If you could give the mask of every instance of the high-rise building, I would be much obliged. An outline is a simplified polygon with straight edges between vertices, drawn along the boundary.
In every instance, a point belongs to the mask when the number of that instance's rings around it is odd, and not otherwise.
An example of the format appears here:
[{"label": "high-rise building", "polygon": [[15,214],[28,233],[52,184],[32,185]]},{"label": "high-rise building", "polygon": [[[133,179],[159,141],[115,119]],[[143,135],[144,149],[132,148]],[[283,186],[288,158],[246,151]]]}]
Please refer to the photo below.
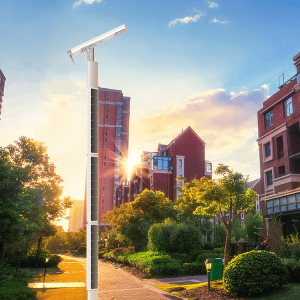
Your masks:
[{"label": "high-rise building", "polygon": [[[3,73],[1,69],[0,70],[0,116],[1,116],[2,104],[3,102],[4,90],[6,78]],[[0,119],[1,121],[1,118]]]},{"label": "high-rise building", "polygon": [[83,224],[84,216],[83,218],[84,212],[84,200],[74,200],[75,202],[74,204],[70,210],[69,217],[70,217],[69,222],[69,231],[75,232],[79,231],[79,228],[83,228]]},{"label": "high-rise building", "polygon": [[98,152],[98,175],[99,217],[100,228],[103,227],[102,219],[102,215],[117,205],[116,188],[119,184],[121,182],[127,181],[127,164],[128,156],[129,134],[130,101],[130,97],[125,97],[121,90],[117,90],[104,88],[99,88],[99,106],[98,143],[99,147]]},{"label": "high-rise building", "polygon": [[[288,234],[300,230],[300,130],[300,52],[292,58],[297,69],[296,74],[288,80],[282,83],[276,93],[263,102],[263,107],[257,112],[258,120],[258,143],[259,147],[261,182],[259,195],[261,207],[265,218],[271,221],[276,217],[280,217],[283,226],[282,229],[284,234]],[[271,233],[270,224],[273,223],[267,221],[265,233],[268,237]]]}]

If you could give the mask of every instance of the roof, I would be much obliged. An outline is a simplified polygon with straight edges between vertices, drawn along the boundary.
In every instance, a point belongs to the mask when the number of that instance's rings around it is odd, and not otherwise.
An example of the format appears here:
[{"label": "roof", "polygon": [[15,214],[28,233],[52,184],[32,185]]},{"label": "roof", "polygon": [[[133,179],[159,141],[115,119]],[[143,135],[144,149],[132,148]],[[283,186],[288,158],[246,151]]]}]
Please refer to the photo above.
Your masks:
[{"label": "roof", "polygon": [[188,127],[168,144],[166,148],[167,150],[174,142],[175,144],[175,141],[183,135],[189,130],[193,132],[196,137],[203,143],[203,146],[205,146],[205,143],[198,135],[189,125]]},{"label": "roof", "polygon": [[247,186],[248,189],[251,188],[253,189],[256,184],[260,181],[260,177],[259,179],[254,180],[248,183]]}]

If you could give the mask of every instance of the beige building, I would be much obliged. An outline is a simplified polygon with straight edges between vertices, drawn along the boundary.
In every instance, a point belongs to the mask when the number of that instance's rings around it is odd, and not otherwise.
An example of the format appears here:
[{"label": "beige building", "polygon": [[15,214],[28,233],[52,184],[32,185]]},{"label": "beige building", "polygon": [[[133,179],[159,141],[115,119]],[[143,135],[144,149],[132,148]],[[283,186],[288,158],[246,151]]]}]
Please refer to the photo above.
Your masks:
[{"label": "beige building", "polygon": [[70,210],[69,217],[70,215],[69,224],[69,231],[75,232],[79,231],[79,228],[83,228],[83,224],[84,208],[84,200],[74,200],[75,202],[73,206]]}]

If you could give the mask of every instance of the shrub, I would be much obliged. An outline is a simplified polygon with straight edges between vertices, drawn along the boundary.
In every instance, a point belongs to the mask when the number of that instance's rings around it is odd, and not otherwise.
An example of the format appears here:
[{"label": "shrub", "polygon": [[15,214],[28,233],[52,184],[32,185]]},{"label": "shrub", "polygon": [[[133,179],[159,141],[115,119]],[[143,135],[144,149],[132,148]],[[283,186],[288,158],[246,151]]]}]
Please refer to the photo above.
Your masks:
[{"label": "shrub", "polygon": [[217,254],[212,252],[213,251],[205,251],[198,255],[196,261],[200,263],[201,263],[205,264],[204,263],[207,258],[217,258],[218,256]]},{"label": "shrub", "polygon": [[191,255],[200,251],[203,245],[203,243],[200,230],[196,227],[192,225],[186,224],[179,224],[167,222],[152,225],[148,232],[148,240],[149,238],[148,248],[153,251],[164,251],[170,253],[177,253]]},{"label": "shrub", "polygon": [[201,274],[206,274],[206,268],[204,263],[201,263],[197,261],[196,262],[190,263],[184,263],[183,266],[183,272],[188,275]]},{"label": "shrub", "polygon": [[181,272],[181,265],[178,263],[174,262],[170,262],[170,263],[159,265],[159,275],[168,276],[176,276],[180,274]]},{"label": "shrub", "polygon": [[60,256],[56,255],[52,255],[48,261],[47,263],[47,267],[57,267],[57,266],[62,260],[62,258]]},{"label": "shrub", "polygon": [[284,238],[285,237],[281,237],[281,246],[279,252],[279,256],[283,257],[281,258],[300,259],[300,239],[297,232],[296,236],[292,234]]},{"label": "shrub", "polygon": [[222,248],[216,248],[212,251],[215,253],[220,257],[223,257],[224,255],[224,247],[220,247]]},{"label": "shrub", "polygon": [[16,278],[9,276],[2,280],[0,286],[0,299],[8,299],[21,300],[25,300],[36,299],[36,292],[31,289],[28,288],[25,279],[17,278]]},{"label": "shrub", "polygon": [[87,254],[86,253],[86,247],[85,246],[81,246],[77,249],[77,253],[81,255]]},{"label": "shrub", "polygon": [[37,266],[36,265],[36,256],[30,255],[32,256],[28,256],[26,260],[22,261],[22,267],[27,267],[31,268],[40,267],[38,268],[44,267],[46,262],[46,258],[42,256],[40,256],[38,257]]},{"label": "shrub", "polygon": [[98,258],[101,259],[105,258],[104,257],[104,254],[108,253],[110,251],[108,249],[104,248],[103,249],[99,249],[99,254]]},{"label": "shrub", "polygon": [[229,262],[224,272],[223,283],[226,290],[234,294],[241,295],[246,295],[250,296],[269,292],[287,283],[288,276],[286,268],[279,257],[274,253],[265,251],[253,251],[244,253],[237,256]]},{"label": "shrub", "polygon": [[300,262],[299,260],[291,259],[282,259],[283,264],[286,266],[289,276],[289,282],[298,283],[300,283]]},{"label": "shrub", "polygon": [[190,259],[189,259],[187,254],[179,253],[172,253],[171,252],[170,257],[178,262],[182,263],[181,264],[190,262]]}]

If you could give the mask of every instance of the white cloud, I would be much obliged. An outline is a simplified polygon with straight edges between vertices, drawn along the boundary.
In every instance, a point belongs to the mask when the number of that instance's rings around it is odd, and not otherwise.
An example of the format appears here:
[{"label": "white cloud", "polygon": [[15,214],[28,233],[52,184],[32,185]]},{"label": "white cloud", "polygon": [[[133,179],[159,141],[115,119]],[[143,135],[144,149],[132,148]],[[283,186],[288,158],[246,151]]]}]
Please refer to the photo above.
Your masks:
[{"label": "white cloud", "polygon": [[208,2],[209,4],[209,6],[207,7],[212,8],[218,8],[219,7],[218,3],[214,2]]},{"label": "white cloud", "polygon": [[73,6],[75,8],[79,6],[83,3],[90,4],[88,5],[95,3],[99,3],[103,1],[101,0],[80,0],[76,2],[75,2]]},{"label": "white cloud", "polygon": [[218,20],[215,18],[211,20],[210,23],[216,23],[225,24],[229,22],[227,21],[222,21]]},{"label": "white cloud", "polygon": [[177,18],[173,20],[169,23],[169,27],[171,27],[175,25],[176,23],[180,22],[182,24],[186,24],[190,22],[194,22],[198,21],[201,17],[207,15],[203,12],[198,12],[200,13],[196,15],[192,17],[193,16],[189,16],[182,18]]}]

